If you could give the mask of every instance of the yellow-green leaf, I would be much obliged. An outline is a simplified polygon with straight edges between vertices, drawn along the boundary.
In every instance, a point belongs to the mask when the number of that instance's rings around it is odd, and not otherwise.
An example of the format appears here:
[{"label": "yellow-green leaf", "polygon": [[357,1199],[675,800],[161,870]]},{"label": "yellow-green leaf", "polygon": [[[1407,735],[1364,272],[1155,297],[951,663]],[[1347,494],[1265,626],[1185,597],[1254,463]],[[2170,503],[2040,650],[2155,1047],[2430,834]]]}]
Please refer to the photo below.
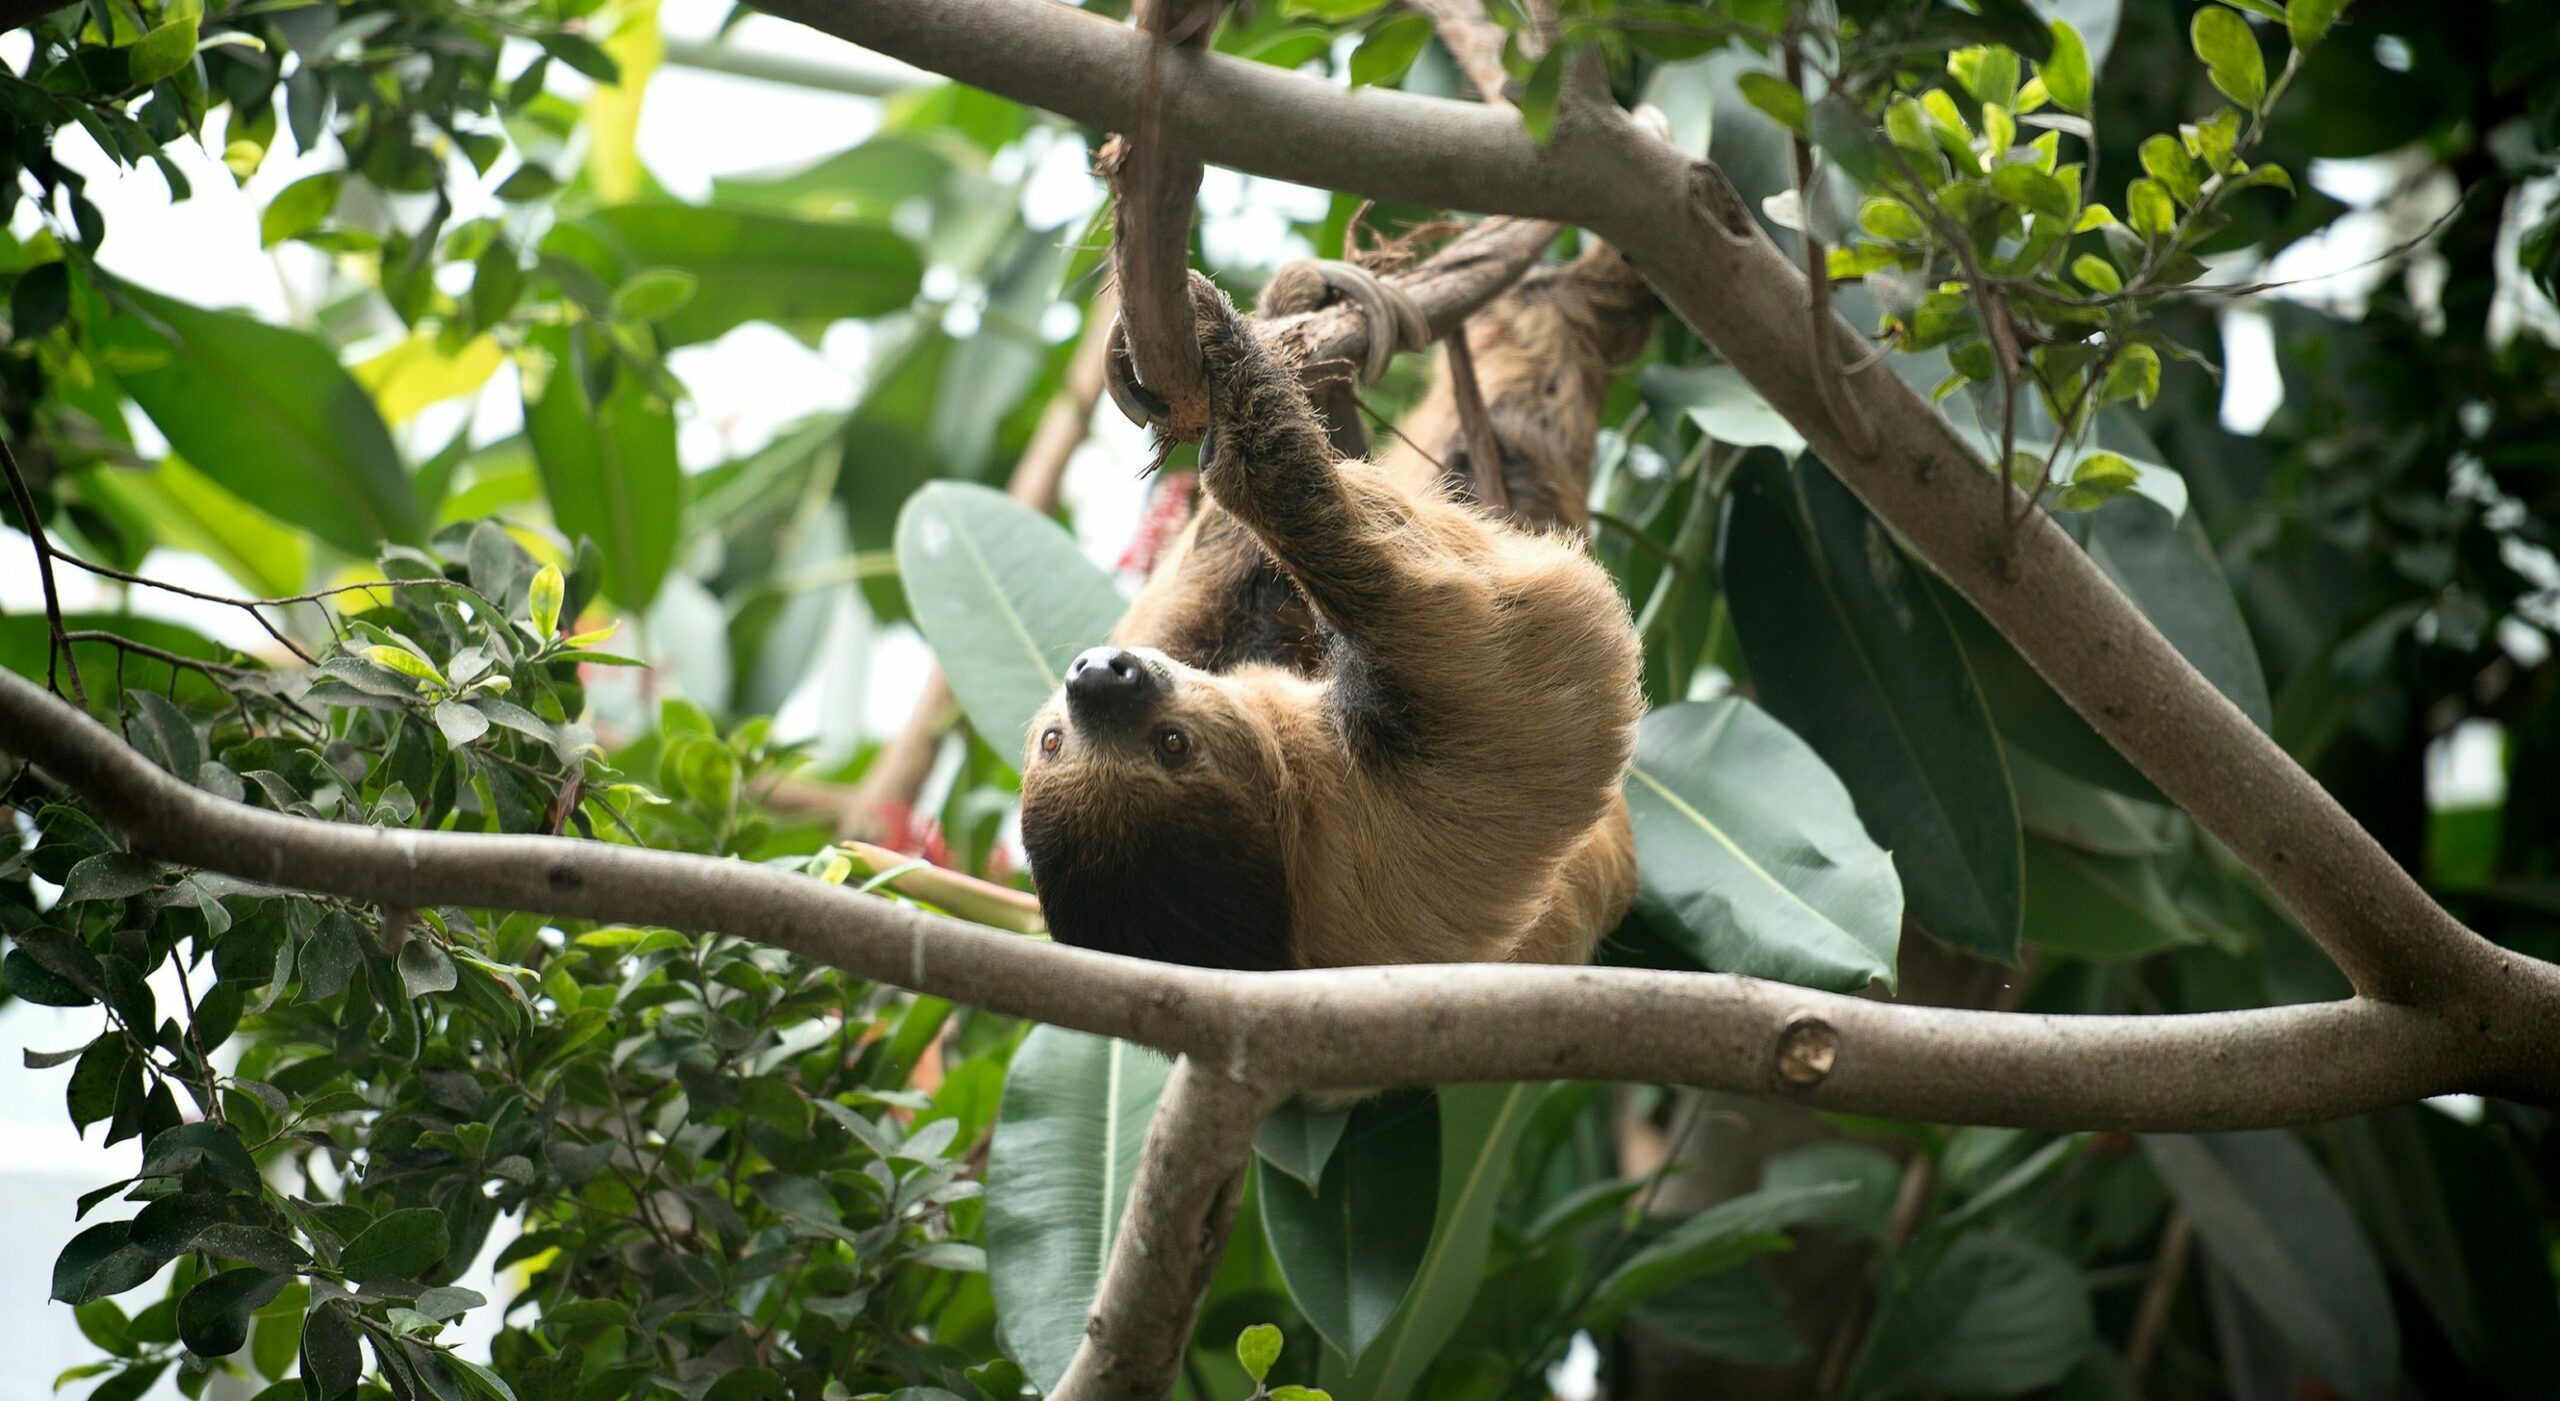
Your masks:
[{"label": "yellow-green leaf", "polygon": [[2208,77],[2219,90],[2243,106],[2256,111],[2266,96],[2266,73],[2263,55],[2249,22],[2229,9],[2208,5],[2198,10],[2191,23],[2190,36],[2195,53],[2207,64]]},{"label": "yellow-green leaf", "polygon": [[559,617],[565,593],[563,572],[555,565],[546,564],[536,574],[528,587],[527,599],[531,620],[537,633],[546,640],[556,635]]},{"label": "yellow-green leaf", "polygon": [[386,422],[395,425],[408,421],[429,405],[472,393],[488,381],[505,358],[503,350],[493,338],[483,334],[448,355],[433,333],[418,332],[382,354],[352,366],[349,372],[372,394]]},{"label": "yellow-green leaf", "polygon": [[1802,91],[1775,75],[1763,72],[1748,72],[1737,80],[1738,90],[1746,101],[1792,132],[1802,133],[1806,128],[1807,106]]},{"label": "yellow-green leaf", "polygon": [[405,676],[441,685],[444,679],[439,670],[428,660],[403,648],[387,645],[374,645],[363,648],[361,655],[378,666]]},{"label": "yellow-green leaf", "polygon": [[2167,190],[2156,180],[2146,178],[2133,181],[2128,187],[2127,197],[2128,209],[2126,217],[2130,227],[2147,238],[2156,239],[2167,236],[2176,225],[2176,215]]},{"label": "yellow-green leaf", "polygon": [[2112,294],[2122,290],[2121,278],[2112,264],[2094,254],[2081,254],[2071,262],[2071,273],[2084,285],[2099,293]]},{"label": "yellow-green leaf", "polygon": [[2348,0],[2289,0],[2284,11],[2289,35],[2297,48],[2308,48],[2323,39],[2346,4]]},{"label": "yellow-green leaf", "polygon": [[2069,112],[2088,115],[2092,96],[2092,74],[2085,42],[2076,28],[2067,21],[2056,19],[2050,24],[2054,50],[2039,70],[2044,90],[2056,105]]}]

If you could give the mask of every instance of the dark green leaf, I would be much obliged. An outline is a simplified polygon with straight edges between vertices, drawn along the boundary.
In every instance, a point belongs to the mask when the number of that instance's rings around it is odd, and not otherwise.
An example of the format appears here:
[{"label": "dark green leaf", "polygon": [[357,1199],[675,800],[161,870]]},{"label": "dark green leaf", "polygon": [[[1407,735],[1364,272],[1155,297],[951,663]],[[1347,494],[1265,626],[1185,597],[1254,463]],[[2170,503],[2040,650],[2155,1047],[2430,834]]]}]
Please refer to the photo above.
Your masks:
[{"label": "dark green leaf", "polygon": [[2102,855],[2066,846],[2037,835],[2027,840],[2026,881],[2027,937],[2039,946],[2076,957],[2097,959],[2138,958],[2200,939],[2180,915],[2151,857]]},{"label": "dark green leaf", "polygon": [[2199,1243],[2311,1369],[2353,1401],[2373,1401],[2395,1394],[2400,1373],[2400,1335],[2380,1265],[2366,1236],[2314,1158],[2286,1131],[2191,1136],[2146,1136],[2145,1153],[2195,1224]]},{"label": "dark green leaf", "polygon": [[166,869],[162,863],[134,853],[110,852],[86,858],[73,868],[63,883],[62,902],[69,903],[100,899],[124,899],[147,892],[158,883]]},{"label": "dark green leaf", "polygon": [[277,1295],[291,1277],[255,1267],[230,1269],[198,1283],[181,1299],[176,1316],[179,1338],[193,1354],[205,1358],[228,1356],[248,1344],[250,1314]]},{"label": "dark green leaf", "polygon": [[58,260],[37,265],[22,272],[11,291],[10,314],[12,333],[18,340],[31,342],[47,334],[66,319],[69,307],[68,264]]},{"label": "dark green leaf", "polygon": [[1893,853],[1911,916],[1936,936],[1977,956],[2014,958],[2021,913],[2020,834],[2009,782],[1983,702],[1948,625],[1884,528],[1828,471],[1811,465],[1794,471],[1764,456],[1745,464],[1729,489],[1719,555],[1725,588],[1761,703],[1807,740],[1847,785],[1870,832]]},{"label": "dark green leaf", "polygon": [[421,1277],[446,1255],[448,1244],[445,1212],[432,1208],[404,1208],[385,1213],[350,1240],[340,1256],[339,1267],[351,1279],[360,1282],[383,1282],[409,1280]]},{"label": "dark green leaf", "polygon": [[1349,62],[1351,86],[1390,85],[1400,81],[1433,35],[1432,19],[1423,14],[1401,14],[1388,19],[1367,34]]},{"label": "dark green leaf", "polygon": [[1352,1116],[1349,1107],[1313,1108],[1301,1097],[1283,1105],[1266,1118],[1257,1137],[1257,1151],[1261,1160],[1312,1190],[1319,1181]]},{"label": "dark green leaf", "polygon": [[1437,1097],[1425,1092],[1368,1099],[1356,1108],[1314,1191],[1283,1173],[1265,1173],[1259,1179],[1262,1219],[1274,1258],[1294,1300],[1334,1350],[1354,1366],[1383,1329],[1412,1284],[1426,1252],[1435,1211],[1440,1138]]},{"label": "dark green leaf", "polygon": [[426,525],[392,440],[369,396],[319,339],[232,313],[207,311],[128,287],[123,293],[176,338],[166,339],[137,316],[118,316],[99,329],[103,353],[128,391],[187,462],[254,505],[360,558],[371,558],[383,541],[417,543]]},{"label": "dark green leaf", "polygon": [[1958,1237],[1932,1267],[1884,1300],[1851,1374],[1849,1392],[1860,1396],[2017,1395],[2059,1382],[2089,1351],[2097,1339],[2086,1283],[2073,1263],[2044,1247],[2024,1241],[1975,1231]]},{"label": "dark green leaf", "polygon": [[137,1176],[143,1178],[172,1178],[193,1176],[199,1183],[251,1194],[259,1190],[261,1181],[255,1162],[230,1128],[219,1123],[204,1121],[178,1126],[151,1138]]}]

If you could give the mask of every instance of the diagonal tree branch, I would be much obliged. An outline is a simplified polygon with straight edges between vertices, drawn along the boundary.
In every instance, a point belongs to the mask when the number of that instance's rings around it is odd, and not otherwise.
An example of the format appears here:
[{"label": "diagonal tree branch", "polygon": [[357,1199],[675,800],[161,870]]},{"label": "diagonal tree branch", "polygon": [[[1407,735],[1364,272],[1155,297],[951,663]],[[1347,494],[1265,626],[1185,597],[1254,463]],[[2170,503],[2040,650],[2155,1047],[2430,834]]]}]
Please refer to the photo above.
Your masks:
[{"label": "diagonal tree branch", "polygon": [[[2036,514],[2015,529],[1966,504],[1974,475],[1989,470],[1940,416],[1881,364],[1843,365],[1837,385],[1817,387],[1805,278],[1768,240],[1722,173],[1650,138],[1620,113],[1563,123],[1547,147],[1531,142],[1513,115],[1492,107],[1328,83],[1219,55],[1167,54],[1190,69],[1162,106],[1162,130],[1201,156],[1249,172],[1388,198],[1581,222],[1629,254],[1671,305],[1804,435],[1833,471],[1987,616],[2055,688],[2137,767],[2263,877],[2364,994],[2396,1002],[2468,1007],[2479,1035],[2516,1051],[2560,1037],[2560,970],[2491,946],[2452,919],[2293,760],[2214,689],[2051,521]],[[1096,16],[1039,0],[775,0],[774,11],[929,69],[1098,125],[1125,126],[1147,38]],[[1871,425],[1872,439],[1839,420],[1845,416]],[[1831,339],[1855,347],[1854,331],[1838,330]]]},{"label": "diagonal tree branch", "polygon": [[1280,1097],[1223,1065],[1186,1055],[1177,1061],[1158,1101],[1116,1240],[1080,1347],[1050,1401],[1153,1401],[1168,1394],[1192,1335],[1195,1315],[1230,1234],[1259,1125]]}]

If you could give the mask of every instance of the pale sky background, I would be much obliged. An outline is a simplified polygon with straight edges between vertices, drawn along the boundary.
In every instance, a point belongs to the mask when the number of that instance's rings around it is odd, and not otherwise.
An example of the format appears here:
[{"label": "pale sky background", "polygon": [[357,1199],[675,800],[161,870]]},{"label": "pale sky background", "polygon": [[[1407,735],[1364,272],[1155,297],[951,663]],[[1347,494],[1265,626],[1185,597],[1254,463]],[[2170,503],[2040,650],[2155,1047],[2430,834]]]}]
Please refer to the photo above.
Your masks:
[{"label": "pale sky background", "polygon": [[[64,1307],[45,1303],[51,1258],[72,1233],[75,1196],[130,1169],[133,1146],[107,1151],[72,1136],[61,1101],[65,1073],[19,1070],[19,1049],[60,1050],[94,1034],[98,1014],[14,1004],[0,1012],[0,1191],[18,1248],[0,1269],[0,1397],[45,1396],[57,1371],[95,1356]],[[117,174],[77,128],[59,139],[61,157],[86,173],[110,231],[100,260],[119,275],[187,300],[297,321],[321,284],[325,256],[298,243],[263,252],[257,242],[258,212],[275,191],[335,159],[292,152],[286,134],[244,192],[209,153],[181,142],[170,150],[194,184],[194,199],[172,206],[157,172]],[[715,177],[799,167],[855,144],[879,124],[877,101],[668,64],[651,79],[637,139],[642,160],[674,195],[701,199]],[[800,416],[853,404],[867,375],[870,337],[861,324],[843,323],[813,349],[768,326],[752,325],[669,358],[692,398],[680,411],[680,448],[687,470],[699,470],[753,449]],[[782,710],[781,730],[839,752],[902,723],[930,657],[907,627],[875,628],[850,597],[839,604],[822,663]],[[1106,568],[1120,555],[1141,504],[1141,435],[1105,405],[1064,486],[1083,545]],[[1211,169],[1204,184],[1204,237],[1220,262],[1267,261],[1294,251],[1287,221],[1320,216],[1324,194]],[[2357,267],[2441,211],[2440,203],[2352,215],[2249,276],[2300,279]],[[2265,321],[2244,309],[2226,318],[2226,423],[2251,432],[2276,410],[2280,393]],[[784,21],[754,15],[731,33],[731,48],[872,78],[915,77],[913,71]],[[2495,729],[2477,724],[2454,734],[2430,759],[2430,793],[2439,806],[2494,801],[2502,787]],[[1099,202],[1079,142],[1052,144],[1026,184],[1026,209],[1036,224],[1075,224]],[[478,442],[513,433],[520,413],[512,373],[504,370],[471,405],[441,406],[404,430],[404,448],[432,450],[469,414]],[[263,640],[235,611],[138,590],[133,606],[246,646]],[[2384,160],[2314,166],[2312,181],[2351,205],[2368,206],[2398,184],[2398,169]],[[0,529],[0,611],[34,611],[42,602],[25,537]],[[2499,301],[2498,330],[2550,334],[2560,323],[2549,304],[2520,284]],[[710,40],[727,0],[666,0],[662,22],[671,39]],[[216,593],[237,587],[207,560],[161,550],[143,572]],[[2326,278],[2285,295],[2352,307],[2390,270],[2372,267]],[[702,590],[673,577],[658,612],[715,609]],[[66,607],[113,602],[88,575],[65,575]],[[27,39],[0,36],[0,60],[20,64]],[[554,67],[554,89],[573,94],[583,81]],[[257,1388],[216,1388],[211,1401],[239,1401]],[[158,1297],[150,1286],[121,1300],[136,1309]],[[398,339],[389,334],[350,353],[357,359]],[[457,208],[455,222],[497,208]],[[105,1205],[91,1220],[133,1208]]]}]

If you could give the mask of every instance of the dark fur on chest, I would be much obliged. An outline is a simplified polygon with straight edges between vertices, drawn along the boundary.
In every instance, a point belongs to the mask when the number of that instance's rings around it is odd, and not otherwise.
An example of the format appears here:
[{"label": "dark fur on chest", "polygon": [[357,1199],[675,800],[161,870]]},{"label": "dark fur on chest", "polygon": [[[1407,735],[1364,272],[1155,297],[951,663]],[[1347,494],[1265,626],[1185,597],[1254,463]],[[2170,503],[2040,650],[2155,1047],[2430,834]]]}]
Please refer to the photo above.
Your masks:
[{"label": "dark fur on chest", "polygon": [[1290,898],[1271,813],[1249,813],[1233,795],[1204,787],[1163,794],[1133,810],[1099,812],[1064,803],[1025,805],[1023,835],[1046,921],[1056,940],[1073,946],[1196,966],[1242,970],[1293,968]]}]

